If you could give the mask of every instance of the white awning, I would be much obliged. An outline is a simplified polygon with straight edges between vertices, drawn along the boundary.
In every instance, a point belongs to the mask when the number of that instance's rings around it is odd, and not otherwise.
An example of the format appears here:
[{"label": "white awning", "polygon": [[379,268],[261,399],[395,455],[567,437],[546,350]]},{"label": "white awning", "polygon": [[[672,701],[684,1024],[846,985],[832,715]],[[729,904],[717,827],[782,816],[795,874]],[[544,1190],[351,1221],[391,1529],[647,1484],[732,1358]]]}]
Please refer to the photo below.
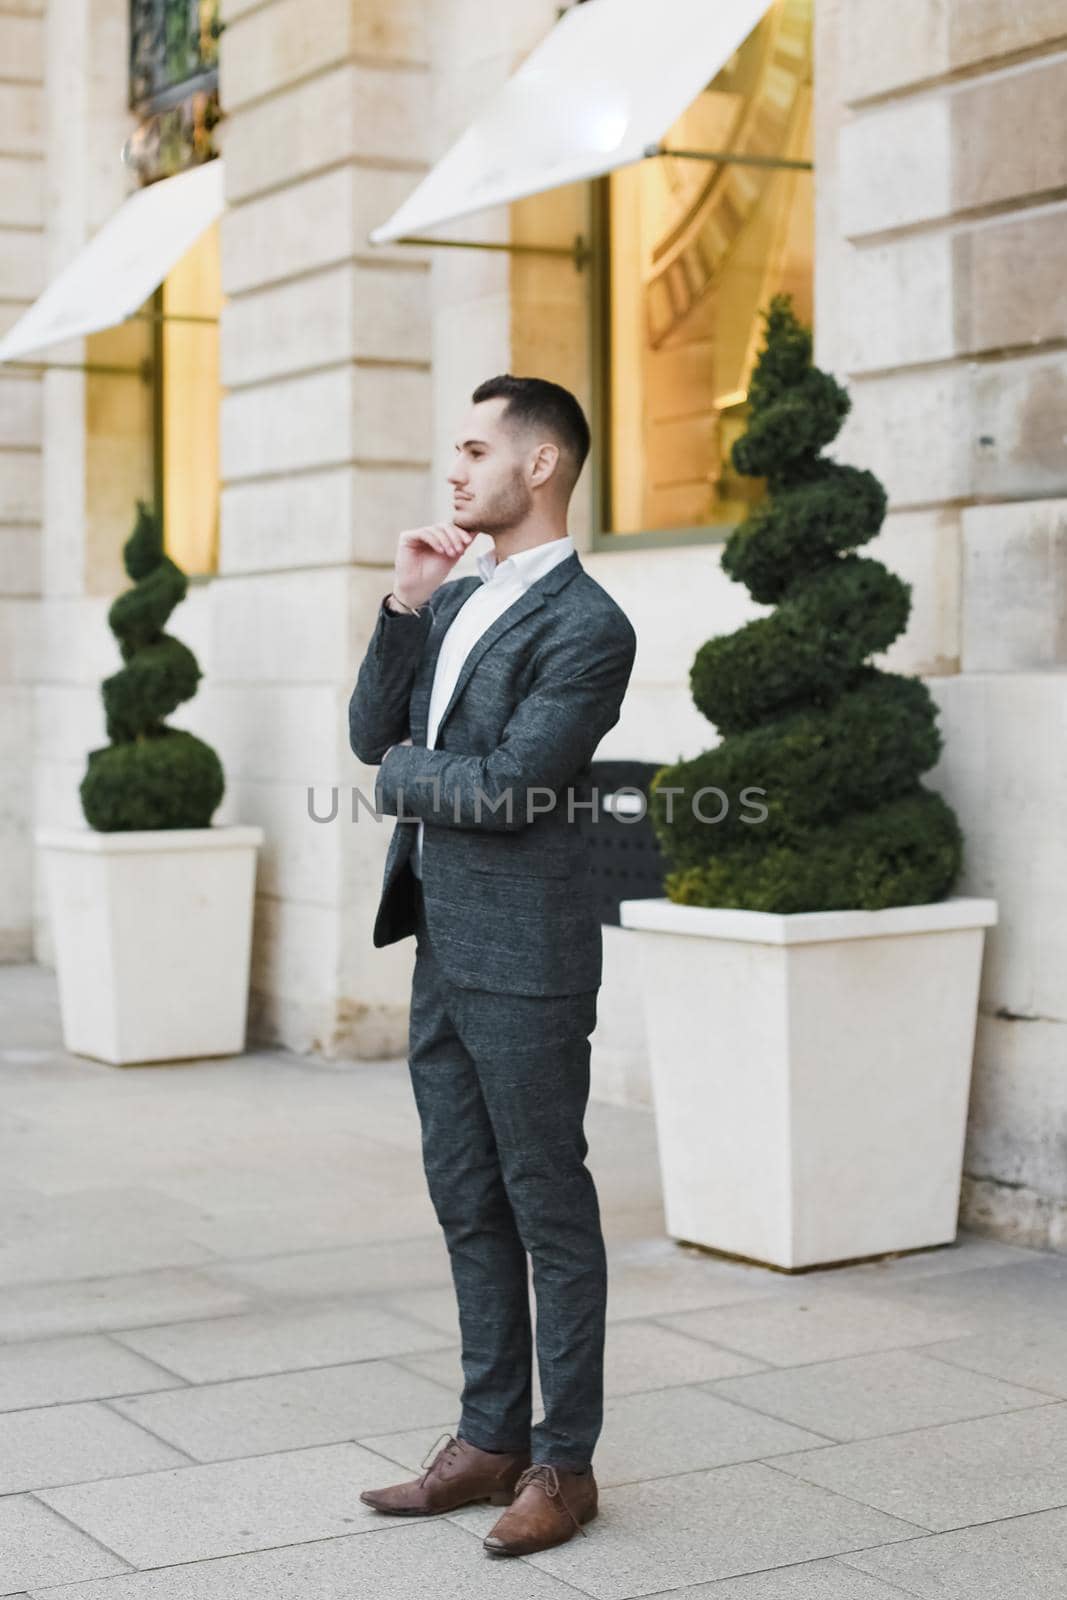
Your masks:
[{"label": "white awning", "polygon": [[587,0],[566,13],[392,217],[368,236],[379,245],[465,215],[576,181],[596,177],[644,157],[728,61],[769,8],[771,0]]},{"label": "white awning", "polygon": [[74,258],[0,341],[0,362],[15,359],[62,341],[114,326],[137,312],[174,266],[224,209],[223,163],[218,158],[175,176],[155,183],[132,194]]}]

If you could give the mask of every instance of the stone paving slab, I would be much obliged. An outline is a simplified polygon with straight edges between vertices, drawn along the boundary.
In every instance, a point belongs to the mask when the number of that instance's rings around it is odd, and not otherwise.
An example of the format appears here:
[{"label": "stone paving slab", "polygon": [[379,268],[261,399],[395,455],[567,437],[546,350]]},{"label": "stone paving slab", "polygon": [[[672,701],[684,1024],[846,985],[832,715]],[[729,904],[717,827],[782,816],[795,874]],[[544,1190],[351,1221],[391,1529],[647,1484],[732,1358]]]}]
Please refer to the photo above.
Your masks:
[{"label": "stone paving slab", "polygon": [[970,1332],[970,1319],[874,1295],[836,1293],[820,1285],[801,1297],[765,1296],[750,1302],[666,1316],[648,1310],[660,1322],[690,1336],[702,1338],[744,1353],[770,1366],[793,1367],[952,1339]]},{"label": "stone paving slab", "polygon": [[1053,1403],[1049,1396],[931,1360],[915,1351],[893,1351],[721,1380],[714,1384],[714,1393],[846,1442]]},{"label": "stone paving slab", "polygon": [[[1025,1260],[897,1281],[883,1291],[897,1302],[956,1317],[966,1323],[966,1332],[982,1336],[998,1330],[1007,1334],[1036,1329],[1052,1332],[1067,1325],[1067,1256],[1032,1251]],[[854,1285],[859,1294],[867,1291],[859,1281]]]},{"label": "stone paving slab", "polygon": [[137,1568],[164,1566],[384,1528],[386,1520],[358,1500],[360,1491],[389,1481],[389,1467],[381,1457],[351,1442],[112,1479],[42,1492],[40,1500]]},{"label": "stone paving slab", "polygon": [[931,1531],[942,1531],[1067,1505],[1067,1404],[1055,1404],[984,1418],[775,1458],[774,1467],[909,1520]]},{"label": "stone paving slab", "polygon": [[446,1518],[388,1527],[379,1533],[355,1535],[152,1571],[65,1586],[62,1590],[31,1589],[31,1600],[574,1600],[574,1588],[532,1568],[525,1560],[497,1560],[485,1554],[476,1541]]},{"label": "stone paving slab", "polygon": [[1067,1591],[1067,1507],[915,1540],[905,1544],[853,1554],[846,1558],[849,1566],[899,1584],[904,1592],[921,1600],[1062,1600]]},{"label": "stone paving slab", "polygon": [[119,1557],[102,1548],[97,1542],[65,1521],[29,1494],[0,1496],[0,1595],[6,1595],[25,1586],[50,1586],[126,1572],[129,1565]]},{"label": "stone paving slab", "polygon": [[0,1296],[0,1344],[19,1342],[61,1334],[131,1328],[139,1325],[172,1322],[211,1315],[220,1315],[249,1309],[257,1303],[255,1293],[236,1284],[223,1282],[207,1272],[190,1269],[168,1269],[156,1272],[123,1274],[79,1282],[9,1287]]},{"label": "stone paving slab", "polygon": [[393,1427],[429,1424],[451,1427],[456,1423],[457,1399],[448,1389],[386,1361],[372,1361],[271,1376],[244,1379],[111,1401],[119,1412],[177,1446],[195,1461],[207,1462],[355,1439]]},{"label": "stone paving slab", "polygon": [[357,1302],[319,1307],[304,1306],[287,1311],[267,1311],[115,1334],[115,1338],[195,1384],[396,1356],[443,1347],[448,1343],[443,1334],[375,1306]]},{"label": "stone paving slab", "polygon": [[[767,1465],[753,1462],[605,1490],[599,1516],[589,1527],[589,1536],[527,1558],[528,1563],[600,1600],[623,1600],[780,1565],[792,1564],[914,1536],[916,1527],[837,1495],[819,1492],[794,1496],[785,1487],[790,1480]],[[485,1537],[488,1507],[457,1512],[452,1520]]]},{"label": "stone paving slab", "polygon": [[123,1395],[138,1391],[175,1387],[176,1379],[171,1373],[107,1336],[91,1334],[0,1346],[0,1412]]},{"label": "stone paving slab", "polygon": [[112,1411],[107,1404],[88,1402],[0,1414],[0,1495],[83,1481],[121,1472],[137,1473],[187,1462],[186,1455]]},{"label": "stone paving slab", "polygon": [[666,1238],[654,1238],[609,1253],[608,1321],[675,1314],[704,1307],[750,1301],[762,1302],[775,1296],[781,1287],[765,1269],[716,1257],[689,1247],[680,1246]]},{"label": "stone paving slab", "polygon": [[449,1343],[458,1344],[460,1335],[455,1290],[450,1283],[447,1287],[425,1288],[390,1294],[381,1298],[379,1302],[385,1309],[435,1329],[449,1336]]},{"label": "stone paving slab", "polygon": [[408,1240],[373,1243],[222,1264],[214,1270],[220,1281],[256,1295],[291,1302],[302,1299],[361,1294],[379,1294],[422,1287],[438,1287],[452,1283],[447,1250],[440,1234]]},{"label": "stone paving slab", "polygon": [[41,1229],[31,1232],[28,1237],[0,1246],[0,1288],[23,1284],[35,1284],[101,1277],[120,1272],[136,1272],[165,1267],[201,1266],[215,1260],[213,1253],[194,1242],[158,1228],[146,1231],[136,1217],[128,1217],[123,1225],[103,1231],[90,1222],[58,1229]]},{"label": "stone paving slab", "polygon": [[837,1559],[816,1561],[737,1578],[728,1579],[650,1596],[647,1600],[898,1600],[906,1592],[880,1579],[860,1572]]},{"label": "stone paving slab", "polygon": [[980,1334],[931,1346],[924,1353],[935,1359],[1038,1390],[1052,1396],[1067,1399],[1067,1329],[1061,1324],[1054,1327],[1025,1327]]}]

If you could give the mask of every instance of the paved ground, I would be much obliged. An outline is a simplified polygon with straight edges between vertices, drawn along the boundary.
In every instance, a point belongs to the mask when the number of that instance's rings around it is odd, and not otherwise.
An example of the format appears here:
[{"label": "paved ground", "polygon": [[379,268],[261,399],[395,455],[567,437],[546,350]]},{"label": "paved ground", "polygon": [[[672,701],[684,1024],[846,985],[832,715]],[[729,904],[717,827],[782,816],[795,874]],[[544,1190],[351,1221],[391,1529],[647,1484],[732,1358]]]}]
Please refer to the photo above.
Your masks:
[{"label": "paved ground", "polygon": [[603,1510],[586,1537],[527,1561],[492,1561],[479,1540],[496,1513],[487,1509],[398,1524],[361,1507],[358,1490],[405,1476],[455,1420],[459,1377],[450,1278],[419,1168],[417,1122],[403,1063],[335,1065],[266,1052],[231,1061],[124,1071],[62,1055],[52,978],[35,967],[0,967],[0,1593],[88,1600],[545,1600],[677,1595],[711,1600],[1064,1600],[1067,1582],[1067,1260],[962,1235],[954,1247],[794,1278],[680,1249],[662,1237],[652,1125],[647,1115],[594,1106],[588,1126],[612,1253],[607,1422],[597,1463]]}]

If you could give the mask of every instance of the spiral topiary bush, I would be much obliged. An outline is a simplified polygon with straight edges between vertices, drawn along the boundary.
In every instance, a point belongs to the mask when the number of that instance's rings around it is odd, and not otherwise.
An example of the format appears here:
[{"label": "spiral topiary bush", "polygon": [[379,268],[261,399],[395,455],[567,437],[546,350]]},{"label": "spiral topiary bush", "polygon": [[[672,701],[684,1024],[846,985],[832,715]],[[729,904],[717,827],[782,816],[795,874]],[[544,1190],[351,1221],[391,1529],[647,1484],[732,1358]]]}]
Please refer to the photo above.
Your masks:
[{"label": "spiral topiary bush", "polygon": [[[767,480],[768,497],[734,531],[723,550],[723,569],[774,612],[699,648],[689,674],[693,701],[723,737],[716,749],[657,771],[650,787],[649,816],[670,868],[664,886],[674,902],[787,913],[835,909],[873,909],[935,901],[949,893],[961,866],[962,836],[953,811],[918,780],[941,753],[935,703],[920,679],[879,671],[867,662],[903,632],[910,611],[910,587],[878,562],[854,553],[878,532],[887,509],[884,489],[872,474],[822,457],[848,412],[850,399],[832,376],[813,366],[811,332],[797,320],[789,297],[779,295],[765,314],[766,337],[750,386],[750,423],[731,453],[737,471]],[[726,800],[700,798],[700,789],[718,790]]]},{"label": "spiral topiary bush", "polygon": [[164,552],[159,522],[144,502],[138,502],[136,524],[123,550],[125,570],[135,586],[115,599],[108,613],[109,624],[118,641],[124,667],[101,685],[109,745],[91,752],[79,792],[84,816],[94,831],[111,832],[207,827],[223,795],[226,783],[216,751],[190,733],[166,726],[165,717],[194,695],[202,673],[193,654],[181,641],[163,631],[167,618],[187,594],[187,577]]}]

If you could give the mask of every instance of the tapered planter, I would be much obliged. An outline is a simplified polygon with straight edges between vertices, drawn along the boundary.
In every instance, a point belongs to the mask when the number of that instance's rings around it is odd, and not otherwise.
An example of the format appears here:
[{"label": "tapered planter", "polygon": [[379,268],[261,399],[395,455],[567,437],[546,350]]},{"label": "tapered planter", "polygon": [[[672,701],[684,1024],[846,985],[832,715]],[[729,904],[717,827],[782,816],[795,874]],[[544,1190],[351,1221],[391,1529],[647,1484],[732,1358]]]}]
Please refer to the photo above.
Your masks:
[{"label": "tapered planter", "polygon": [[245,1044],[256,856],[265,835],[260,827],[231,825],[198,829],[102,832],[86,828],[41,828],[35,834],[44,864],[53,933],[65,1050],[116,1065],[238,1054]]},{"label": "tapered planter", "polygon": [[667,1228],[674,1238],[789,1270],[948,1243],[956,1234],[984,932],[997,918],[994,900],[955,898],[929,904],[872,911],[782,915],[680,905],[663,898],[621,902],[621,923],[640,943],[643,995]]}]

